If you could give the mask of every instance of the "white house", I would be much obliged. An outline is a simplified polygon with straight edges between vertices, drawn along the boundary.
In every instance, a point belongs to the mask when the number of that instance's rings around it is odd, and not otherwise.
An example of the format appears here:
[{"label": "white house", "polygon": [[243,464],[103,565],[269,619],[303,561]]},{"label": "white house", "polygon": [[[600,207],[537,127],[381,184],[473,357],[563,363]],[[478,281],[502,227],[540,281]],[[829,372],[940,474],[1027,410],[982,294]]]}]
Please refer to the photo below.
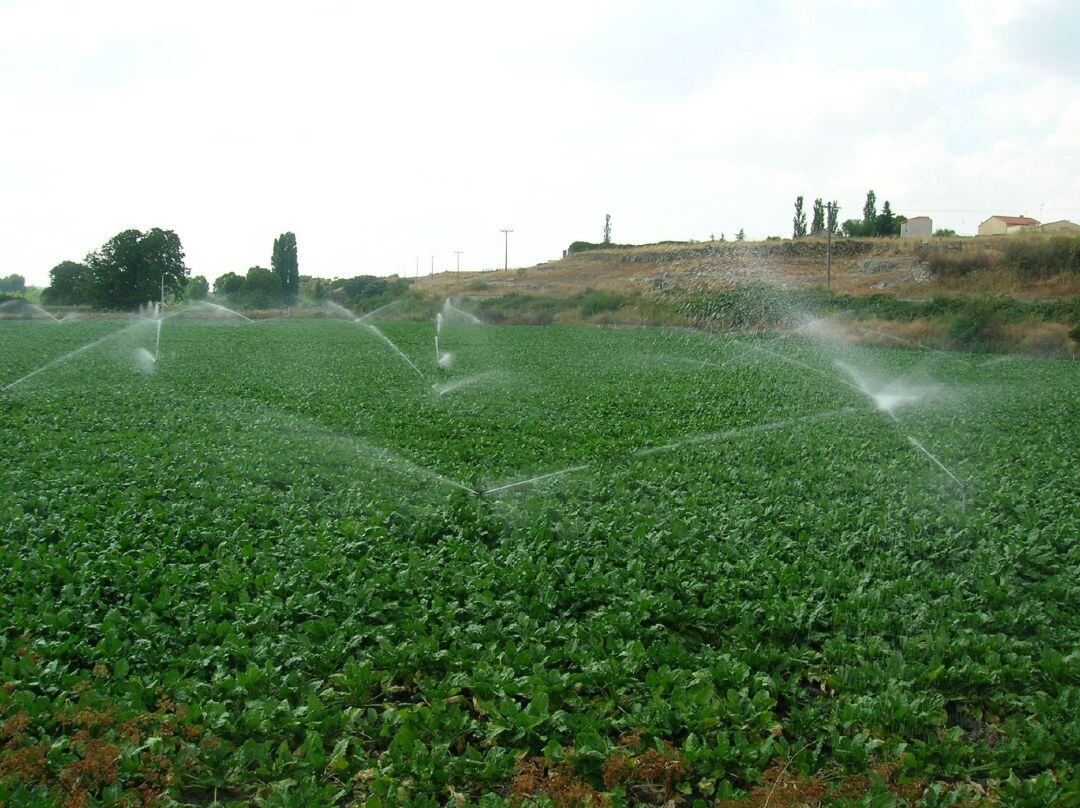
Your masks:
[{"label": "white house", "polygon": [[1080,225],[1067,220],[1060,220],[1058,221],[1043,224],[1039,227],[1040,232],[1058,235],[1076,235],[1080,234]]},{"label": "white house", "polygon": [[1033,218],[1022,216],[1002,216],[998,215],[989,218],[980,224],[978,232],[980,236],[997,235],[1008,235],[1035,230],[1039,227],[1039,222]]},{"label": "white house", "polygon": [[927,237],[932,236],[933,230],[931,217],[925,216],[918,216],[909,219],[901,223],[900,232],[900,237]]}]

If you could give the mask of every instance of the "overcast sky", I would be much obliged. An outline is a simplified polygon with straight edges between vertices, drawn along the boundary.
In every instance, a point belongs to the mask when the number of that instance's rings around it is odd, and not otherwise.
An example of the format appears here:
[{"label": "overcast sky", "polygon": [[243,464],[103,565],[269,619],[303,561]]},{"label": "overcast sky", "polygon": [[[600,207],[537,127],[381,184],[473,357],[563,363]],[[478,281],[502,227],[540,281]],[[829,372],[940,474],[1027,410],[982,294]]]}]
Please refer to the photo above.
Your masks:
[{"label": "overcast sky", "polygon": [[860,0],[760,0],[756,2],[413,2],[148,2],[144,0],[0,0],[0,275],[18,272],[40,286],[61,259],[79,259],[122,229],[163,227],[180,234],[192,273],[213,277],[268,262],[274,237],[289,229],[297,234],[301,273],[328,277],[414,271],[418,254],[422,272],[451,268],[460,249],[463,269],[502,266],[502,227],[510,227],[511,266],[556,258],[572,239],[600,240],[606,212],[617,242],[718,237],[744,228],[749,238],[790,234],[793,197],[839,199],[842,219],[858,216],[868,187],[905,215],[930,214],[937,226],[970,233],[991,213],[1080,219],[1080,3],[1070,0],[907,2]]}]

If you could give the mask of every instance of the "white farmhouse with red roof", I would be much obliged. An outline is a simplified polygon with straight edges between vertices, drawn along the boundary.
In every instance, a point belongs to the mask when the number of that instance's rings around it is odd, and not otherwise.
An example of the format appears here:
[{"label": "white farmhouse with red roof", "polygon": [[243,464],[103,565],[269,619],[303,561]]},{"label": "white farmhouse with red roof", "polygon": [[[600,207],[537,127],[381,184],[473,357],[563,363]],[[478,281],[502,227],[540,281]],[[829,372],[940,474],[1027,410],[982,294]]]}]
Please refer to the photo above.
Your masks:
[{"label": "white farmhouse with red roof", "polygon": [[915,216],[901,223],[900,232],[900,237],[914,237],[931,236],[933,231],[931,218],[927,216]]},{"label": "white farmhouse with red roof", "polygon": [[980,236],[995,235],[1010,235],[1023,232],[1036,230],[1039,226],[1039,222],[1032,218],[1024,216],[1004,216],[998,215],[989,218],[980,224],[978,232]]}]

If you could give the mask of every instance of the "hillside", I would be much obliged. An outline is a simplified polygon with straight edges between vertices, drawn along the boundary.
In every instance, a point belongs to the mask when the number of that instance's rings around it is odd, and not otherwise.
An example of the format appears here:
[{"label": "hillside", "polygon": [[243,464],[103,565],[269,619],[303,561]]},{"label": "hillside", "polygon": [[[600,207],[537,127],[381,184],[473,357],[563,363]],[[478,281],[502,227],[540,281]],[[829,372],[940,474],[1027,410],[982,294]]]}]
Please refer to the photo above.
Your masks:
[{"label": "hillside", "polygon": [[1080,355],[1080,238],[997,238],[933,239],[837,239],[832,242],[832,290],[826,290],[825,240],[666,244],[591,250],[529,268],[481,273],[446,273],[419,279],[415,289],[427,299],[470,297],[477,312],[490,321],[513,323],[581,322],[601,324],[672,325],[717,328],[791,329],[821,317],[842,325],[849,340],[863,342],[901,342],[943,349],[962,349],[1073,357]]},{"label": "hillside", "polygon": [[[798,241],[692,243],[591,250],[532,267],[507,271],[447,273],[421,278],[416,287],[421,292],[445,296],[461,295],[496,296],[511,292],[556,296],[574,295],[588,289],[630,293],[677,287],[690,291],[727,289],[752,284],[763,284],[783,290],[825,287],[826,240],[808,237]],[[1054,273],[1042,278],[1024,278],[1006,266],[1008,244],[1003,237],[921,240],[906,239],[834,239],[832,246],[832,289],[851,295],[883,293],[920,299],[939,294],[1003,294],[1026,300],[1049,300],[1080,295],[1080,273]],[[957,265],[971,264],[973,270],[962,274],[933,272],[936,264]]]}]

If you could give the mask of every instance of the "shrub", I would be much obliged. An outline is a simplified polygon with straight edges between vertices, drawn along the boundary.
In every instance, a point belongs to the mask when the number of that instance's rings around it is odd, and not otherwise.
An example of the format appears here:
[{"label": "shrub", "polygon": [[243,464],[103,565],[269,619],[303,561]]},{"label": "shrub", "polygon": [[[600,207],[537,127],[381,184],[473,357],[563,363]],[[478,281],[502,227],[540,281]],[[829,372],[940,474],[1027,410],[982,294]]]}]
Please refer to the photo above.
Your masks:
[{"label": "shrub", "polygon": [[978,350],[988,348],[993,340],[993,331],[1005,318],[1008,307],[1003,301],[991,298],[970,301],[949,321],[948,338],[953,347]]},{"label": "shrub", "polygon": [[1054,237],[1014,238],[1007,243],[1005,253],[1007,264],[1021,277],[1027,279],[1041,279],[1061,274],[1080,273],[1080,238],[1065,236]]},{"label": "shrub", "polygon": [[576,296],[581,308],[581,313],[585,316],[592,316],[602,312],[614,311],[622,307],[627,301],[626,297],[618,293],[587,289]]},{"label": "shrub", "polygon": [[946,252],[938,251],[928,252],[923,255],[923,259],[931,275],[935,277],[962,277],[972,272],[990,269],[995,265],[995,256],[988,251],[972,251]]}]

